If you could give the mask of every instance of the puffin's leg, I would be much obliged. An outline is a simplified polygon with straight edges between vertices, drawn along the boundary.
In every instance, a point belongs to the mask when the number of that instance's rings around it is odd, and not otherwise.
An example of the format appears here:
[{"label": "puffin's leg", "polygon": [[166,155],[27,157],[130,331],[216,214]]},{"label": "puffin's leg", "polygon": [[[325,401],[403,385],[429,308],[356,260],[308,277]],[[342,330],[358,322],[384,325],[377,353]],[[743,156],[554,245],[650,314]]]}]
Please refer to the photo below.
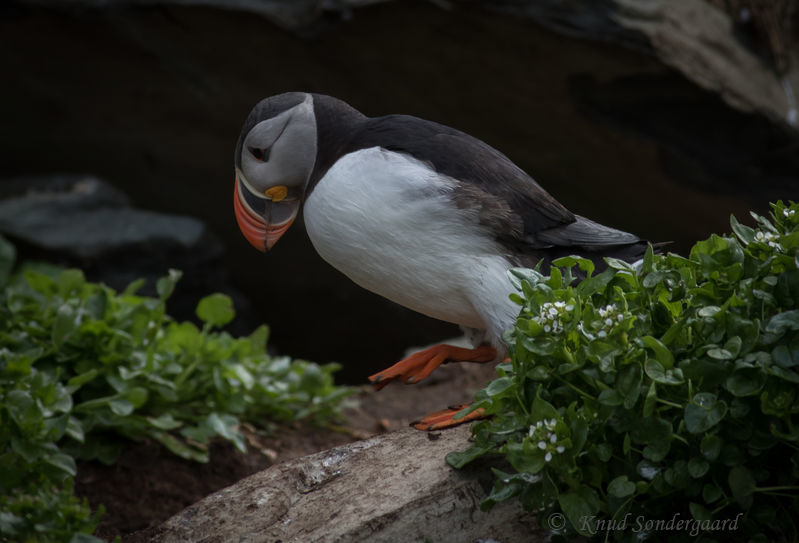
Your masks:
[{"label": "puffin's leg", "polygon": [[394,380],[399,380],[407,384],[415,383],[427,377],[440,365],[447,362],[474,362],[483,363],[495,360],[497,354],[496,349],[488,345],[482,345],[474,349],[467,349],[444,344],[440,344],[415,353],[390,367],[369,377],[376,390],[379,390]]},{"label": "puffin's leg", "polygon": [[452,406],[444,410],[429,414],[420,420],[412,422],[410,426],[422,431],[432,431],[445,429],[476,420],[487,418],[485,411],[481,408],[476,409],[457,420],[453,418],[455,414],[468,407],[468,403],[458,406]]}]

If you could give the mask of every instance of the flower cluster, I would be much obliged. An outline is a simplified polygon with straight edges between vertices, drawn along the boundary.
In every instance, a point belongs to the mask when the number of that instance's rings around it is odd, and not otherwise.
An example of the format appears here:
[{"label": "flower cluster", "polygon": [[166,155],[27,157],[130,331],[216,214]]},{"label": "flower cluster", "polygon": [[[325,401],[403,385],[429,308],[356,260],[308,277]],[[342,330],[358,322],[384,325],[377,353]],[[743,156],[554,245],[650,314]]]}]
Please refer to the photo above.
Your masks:
[{"label": "flower cluster", "polygon": [[618,311],[618,309],[615,304],[608,304],[603,308],[599,308],[597,311],[602,320],[597,335],[600,338],[605,338],[610,334],[616,325],[624,320],[624,314]]},{"label": "flower cluster", "polygon": [[783,213],[786,218],[790,218],[794,216],[795,215],[795,211],[796,210],[792,209],[785,208],[784,210],[783,208]]},{"label": "flower cluster", "polygon": [[539,314],[535,319],[538,323],[542,325],[545,332],[559,334],[563,329],[562,323],[570,312],[574,309],[574,306],[561,301],[555,302],[546,302],[542,304],[539,310]]},{"label": "flower cluster", "polygon": [[553,457],[553,453],[560,454],[565,451],[565,446],[557,444],[558,440],[555,430],[557,421],[554,419],[548,420],[538,421],[535,425],[531,425],[528,434],[534,441],[537,441],[537,447],[541,450],[546,452],[544,458],[546,462],[550,462]]},{"label": "flower cluster", "polygon": [[758,231],[755,236],[755,241],[766,244],[770,247],[776,249],[780,250],[782,248],[778,241],[777,242],[778,236],[771,232]]}]

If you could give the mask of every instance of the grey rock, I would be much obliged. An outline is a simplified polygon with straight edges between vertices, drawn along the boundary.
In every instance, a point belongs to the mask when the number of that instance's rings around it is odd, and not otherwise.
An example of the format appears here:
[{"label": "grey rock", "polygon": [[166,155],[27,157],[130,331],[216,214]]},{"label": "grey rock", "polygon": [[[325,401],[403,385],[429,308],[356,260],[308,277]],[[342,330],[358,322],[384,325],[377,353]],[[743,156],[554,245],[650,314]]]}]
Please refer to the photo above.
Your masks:
[{"label": "grey rock", "polygon": [[[207,230],[202,222],[191,217],[167,215],[130,207],[125,195],[94,177],[60,177],[48,184],[44,179],[32,181],[26,189],[13,194],[7,189],[5,198],[0,201],[0,232],[44,249],[61,252],[79,258],[101,258],[104,254],[126,247],[146,244],[180,248],[185,250],[198,249]],[[26,183],[16,179],[13,184],[21,189]],[[210,249],[213,254],[221,249],[217,246]]]},{"label": "grey rock", "polygon": [[155,296],[155,282],[172,268],[183,270],[184,274],[169,302],[169,313],[179,320],[196,319],[194,310],[199,299],[213,292],[224,292],[233,298],[238,315],[229,330],[237,334],[249,333],[259,324],[246,297],[229,283],[223,260],[224,251],[222,244],[203,222],[193,217],[166,214],[132,207],[127,195],[95,176],[57,176],[17,178],[0,181],[0,234],[10,238],[17,246],[20,260],[28,259],[43,260],[82,269],[90,280],[102,282],[119,291],[136,279],[145,278],[142,294]]},{"label": "grey rock", "polygon": [[485,476],[488,470],[453,470],[443,460],[447,452],[468,447],[469,427],[462,426],[437,434],[437,439],[430,439],[428,434],[411,429],[385,434],[279,464],[208,496],[155,528],[136,534],[128,539],[133,543],[151,542],[176,543],[223,541],[243,541],[261,543],[280,541],[284,543],[317,542],[384,543],[427,540],[439,543],[486,542],[544,542],[546,538],[534,515],[523,510],[518,499],[497,504],[490,512],[481,510],[479,505],[491,483]]}]

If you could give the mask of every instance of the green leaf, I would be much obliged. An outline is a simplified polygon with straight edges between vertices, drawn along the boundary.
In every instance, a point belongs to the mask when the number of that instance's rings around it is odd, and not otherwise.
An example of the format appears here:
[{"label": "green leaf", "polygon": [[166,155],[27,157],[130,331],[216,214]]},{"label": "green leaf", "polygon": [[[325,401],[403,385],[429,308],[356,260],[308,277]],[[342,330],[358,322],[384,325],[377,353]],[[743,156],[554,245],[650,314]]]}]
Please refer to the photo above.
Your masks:
[{"label": "green leaf", "polygon": [[653,380],[647,392],[644,403],[643,410],[643,416],[647,417],[651,416],[653,412],[657,402],[657,395],[656,384]]},{"label": "green leaf", "polygon": [[79,319],[73,307],[68,304],[63,304],[58,309],[53,324],[52,335],[52,339],[56,346],[61,346],[64,342],[77,328]]},{"label": "green leaf", "polygon": [[90,317],[95,320],[103,320],[106,315],[108,307],[108,296],[104,290],[100,290],[89,296],[86,301],[86,308]]},{"label": "green leaf", "polygon": [[744,509],[748,509],[751,505],[753,501],[753,496],[756,485],[755,480],[750,471],[745,466],[735,466],[730,471],[728,477],[728,482],[734,498]]},{"label": "green leaf", "polygon": [[786,345],[778,345],[773,349],[771,354],[774,362],[779,366],[783,368],[791,368],[799,365],[799,337],[792,342],[790,346]]},{"label": "green leaf", "polygon": [[778,335],[782,335],[785,331],[790,330],[794,331],[799,330],[799,310],[789,310],[777,314],[772,317],[765,326],[765,330],[770,333]]},{"label": "green leaf", "polygon": [[516,279],[519,283],[522,281],[528,281],[531,285],[535,285],[544,280],[544,275],[535,270],[527,268],[511,268],[508,272],[510,279]]},{"label": "green leaf", "polygon": [[44,457],[43,460],[47,463],[55,467],[61,471],[73,477],[77,474],[77,469],[75,461],[71,456],[63,453],[53,453]]},{"label": "green leaf", "polygon": [[65,432],[68,436],[77,441],[81,443],[85,442],[85,435],[83,427],[79,419],[73,416],[69,416]]},{"label": "green leaf", "polygon": [[227,324],[234,318],[235,314],[232,301],[230,297],[223,294],[215,293],[201,299],[197,306],[196,315],[203,321],[213,326],[221,327]]},{"label": "green leaf", "polygon": [[595,268],[594,263],[589,259],[573,255],[571,256],[564,257],[553,260],[553,265],[565,268],[570,268],[576,265],[585,273],[586,277],[591,277]]},{"label": "green leaf", "polygon": [[153,426],[159,429],[164,430],[170,430],[178,428],[182,426],[182,422],[174,419],[173,415],[170,413],[164,413],[157,417],[147,417],[147,421]]},{"label": "green leaf", "polygon": [[42,421],[43,416],[39,408],[30,393],[30,392],[22,390],[12,390],[6,396],[5,402],[7,411],[11,417],[23,431],[31,431],[39,425]]},{"label": "green leaf", "polygon": [[624,399],[618,391],[614,389],[606,389],[601,392],[597,398],[598,402],[603,405],[613,407],[622,405]]},{"label": "green leaf", "polygon": [[707,434],[702,439],[700,445],[700,451],[707,460],[714,461],[717,459],[721,450],[723,442],[717,435],[711,434]]},{"label": "green leaf", "polygon": [[758,394],[764,385],[767,377],[761,368],[749,368],[743,367],[735,370],[725,382],[725,388],[734,395],[740,397],[748,396]]},{"label": "green leaf", "polygon": [[634,442],[639,444],[661,442],[667,442],[671,439],[672,433],[672,425],[670,421],[660,416],[656,413],[653,417],[631,421],[630,434]]},{"label": "green leaf", "polygon": [[611,267],[601,273],[584,280],[577,286],[575,290],[578,295],[582,297],[587,297],[603,290],[615,276],[615,272]]},{"label": "green leaf", "polygon": [[239,422],[237,418],[231,415],[220,415],[214,412],[208,415],[205,423],[220,436],[232,442],[242,453],[246,452],[246,446],[244,445],[243,436],[235,429]]},{"label": "green leaf", "polygon": [[115,398],[108,402],[109,407],[114,414],[121,416],[127,416],[131,414],[134,410],[134,406],[131,402],[126,399],[122,398]]},{"label": "green leaf", "polygon": [[269,336],[269,327],[265,325],[260,325],[248,338],[248,339],[252,346],[252,352],[257,353],[261,353],[265,352],[267,343]]},{"label": "green leaf", "polygon": [[646,347],[652,349],[658,362],[666,369],[671,369],[674,364],[674,358],[670,350],[659,340],[652,336],[645,336],[640,339]]},{"label": "green leaf", "polygon": [[636,364],[630,364],[620,369],[616,383],[617,389],[623,400],[624,409],[632,409],[636,404],[640,395],[640,391],[642,380],[642,374],[640,365]]},{"label": "green leaf", "polygon": [[127,391],[126,395],[126,399],[130,402],[135,409],[142,407],[146,402],[149,396],[149,393],[147,389],[142,387],[134,387]]},{"label": "green leaf", "polygon": [[491,450],[493,446],[489,444],[484,444],[480,445],[476,444],[465,450],[460,452],[451,452],[446,455],[445,460],[450,466],[456,469],[460,469]]},{"label": "green leaf", "polygon": [[91,381],[99,375],[99,371],[97,368],[93,368],[79,375],[74,376],[67,381],[67,386],[71,388],[73,392],[75,391],[83,385]]},{"label": "green leaf", "polygon": [[121,296],[125,297],[126,296],[133,296],[146,284],[146,280],[142,278],[133,281],[125,287],[127,288],[122,291]]},{"label": "green leaf", "polygon": [[[182,276],[182,272],[174,269],[169,269],[167,276],[159,279],[156,283],[156,290],[158,295],[161,300],[167,300],[173,293],[176,285]],[[130,288],[135,284],[131,284],[128,288]]]},{"label": "green leaf", "polygon": [[510,388],[514,383],[513,379],[507,377],[501,377],[489,383],[489,384],[485,389],[486,393],[489,397],[493,397],[501,394]]},{"label": "green leaf", "polygon": [[702,495],[703,499],[706,503],[710,504],[718,500],[722,496],[722,492],[720,488],[714,484],[708,483],[703,486]]},{"label": "green leaf", "polygon": [[716,347],[708,350],[707,353],[709,357],[719,360],[731,360],[735,358],[735,355],[724,349]]},{"label": "green leaf", "polygon": [[58,276],[56,282],[59,294],[63,298],[67,298],[72,296],[76,290],[83,286],[85,279],[83,272],[77,269],[65,269]]},{"label": "green leaf", "polygon": [[201,463],[207,463],[209,460],[209,455],[207,451],[191,447],[182,441],[171,435],[165,432],[155,432],[151,435],[173,453],[183,458]]},{"label": "green leaf", "polygon": [[697,521],[710,523],[713,517],[712,513],[702,505],[694,502],[689,502],[689,509],[693,518]]},{"label": "green leaf", "polygon": [[647,376],[654,381],[661,384],[670,385],[679,385],[685,382],[682,370],[679,368],[673,368],[666,370],[660,362],[654,359],[647,358],[644,365],[644,369]]},{"label": "green leaf", "polygon": [[526,472],[532,474],[536,474],[540,472],[546,464],[544,457],[545,453],[536,447],[528,440],[523,443],[507,443],[505,447],[506,457],[508,461],[518,472]]},{"label": "green leaf", "polygon": [[727,406],[725,402],[717,399],[716,395],[709,393],[698,393],[693,398],[692,403],[687,404],[685,408],[685,419],[686,429],[691,433],[696,434],[704,432],[716,425],[723,419],[727,412]]},{"label": "green leaf", "polygon": [[707,318],[715,317],[722,309],[718,306],[712,305],[707,305],[699,309],[697,313],[700,317]]},{"label": "green leaf", "polygon": [[612,456],[612,447],[607,443],[601,443],[595,446],[595,450],[600,461],[605,462],[609,461]]},{"label": "green leaf", "polygon": [[731,227],[733,231],[736,235],[743,243],[748,244],[754,240],[755,236],[755,230],[748,226],[740,224],[735,217],[731,215],[730,220]]},{"label": "green leaf", "polygon": [[610,496],[618,498],[625,498],[634,494],[636,490],[636,484],[630,481],[626,475],[615,477],[608,485],[607,491]]},{"label": "green leaf", "polygon": [[16,248],[2,236],[0,236],[0,288],[4,287],[8,281],[10,275],[16,260]]},{"label": "green leaf", "polygon": [[600,500],[595,490],[585,485],[581,485],[576,490],[558,495],[558,502],[567,518],[577,532],[585,536],[594,535],[583,529],[585,519],[595,515],[599,511],[600,505]]},{"label": "green leaf", "polygon": [[688,461],[688,471],[692,478],[702,478],[708,471],[711,465],[703,458],[695,457]]}]

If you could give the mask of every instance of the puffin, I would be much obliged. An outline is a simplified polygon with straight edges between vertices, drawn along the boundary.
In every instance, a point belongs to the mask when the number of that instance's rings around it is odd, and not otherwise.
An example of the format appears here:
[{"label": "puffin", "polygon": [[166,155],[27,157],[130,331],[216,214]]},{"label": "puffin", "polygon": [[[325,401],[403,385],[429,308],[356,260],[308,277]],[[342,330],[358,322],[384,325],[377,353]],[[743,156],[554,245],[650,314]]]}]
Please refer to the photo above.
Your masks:
[{"label": "puffin", "polygon": [[[515,290],[508,275],[509,268],[544,266],[561,257],[576,254],[593,260],[601,270],[606,256],[632,261],[640,259],[649,243],[630,233],[608,227],[569,211],[510,159],[486,143],[457,129],[409,115],[368,117],[341,100],[322,94],[292,91],[258,101],[245,120],[235,148],[234,210],[238,225],[246,240],[259,251],[269,252],[291,226],[302,207],[306,231],[315,250],[327,262],[362,287],[423,315],[460,325],[474,347],[470,349],[446,344],[429,347],[368,378],[377,390],[392,382],[417,383],[431,374],[439,365],[449,362],[499,362],[507,355],[502,333],[514,326],[520,307],[508,297]],[[413,424],[418,429],[438,430],[481,417],[479,410],[459,419],[452,417],[464,406],[457,406],[432,414]]]}]

